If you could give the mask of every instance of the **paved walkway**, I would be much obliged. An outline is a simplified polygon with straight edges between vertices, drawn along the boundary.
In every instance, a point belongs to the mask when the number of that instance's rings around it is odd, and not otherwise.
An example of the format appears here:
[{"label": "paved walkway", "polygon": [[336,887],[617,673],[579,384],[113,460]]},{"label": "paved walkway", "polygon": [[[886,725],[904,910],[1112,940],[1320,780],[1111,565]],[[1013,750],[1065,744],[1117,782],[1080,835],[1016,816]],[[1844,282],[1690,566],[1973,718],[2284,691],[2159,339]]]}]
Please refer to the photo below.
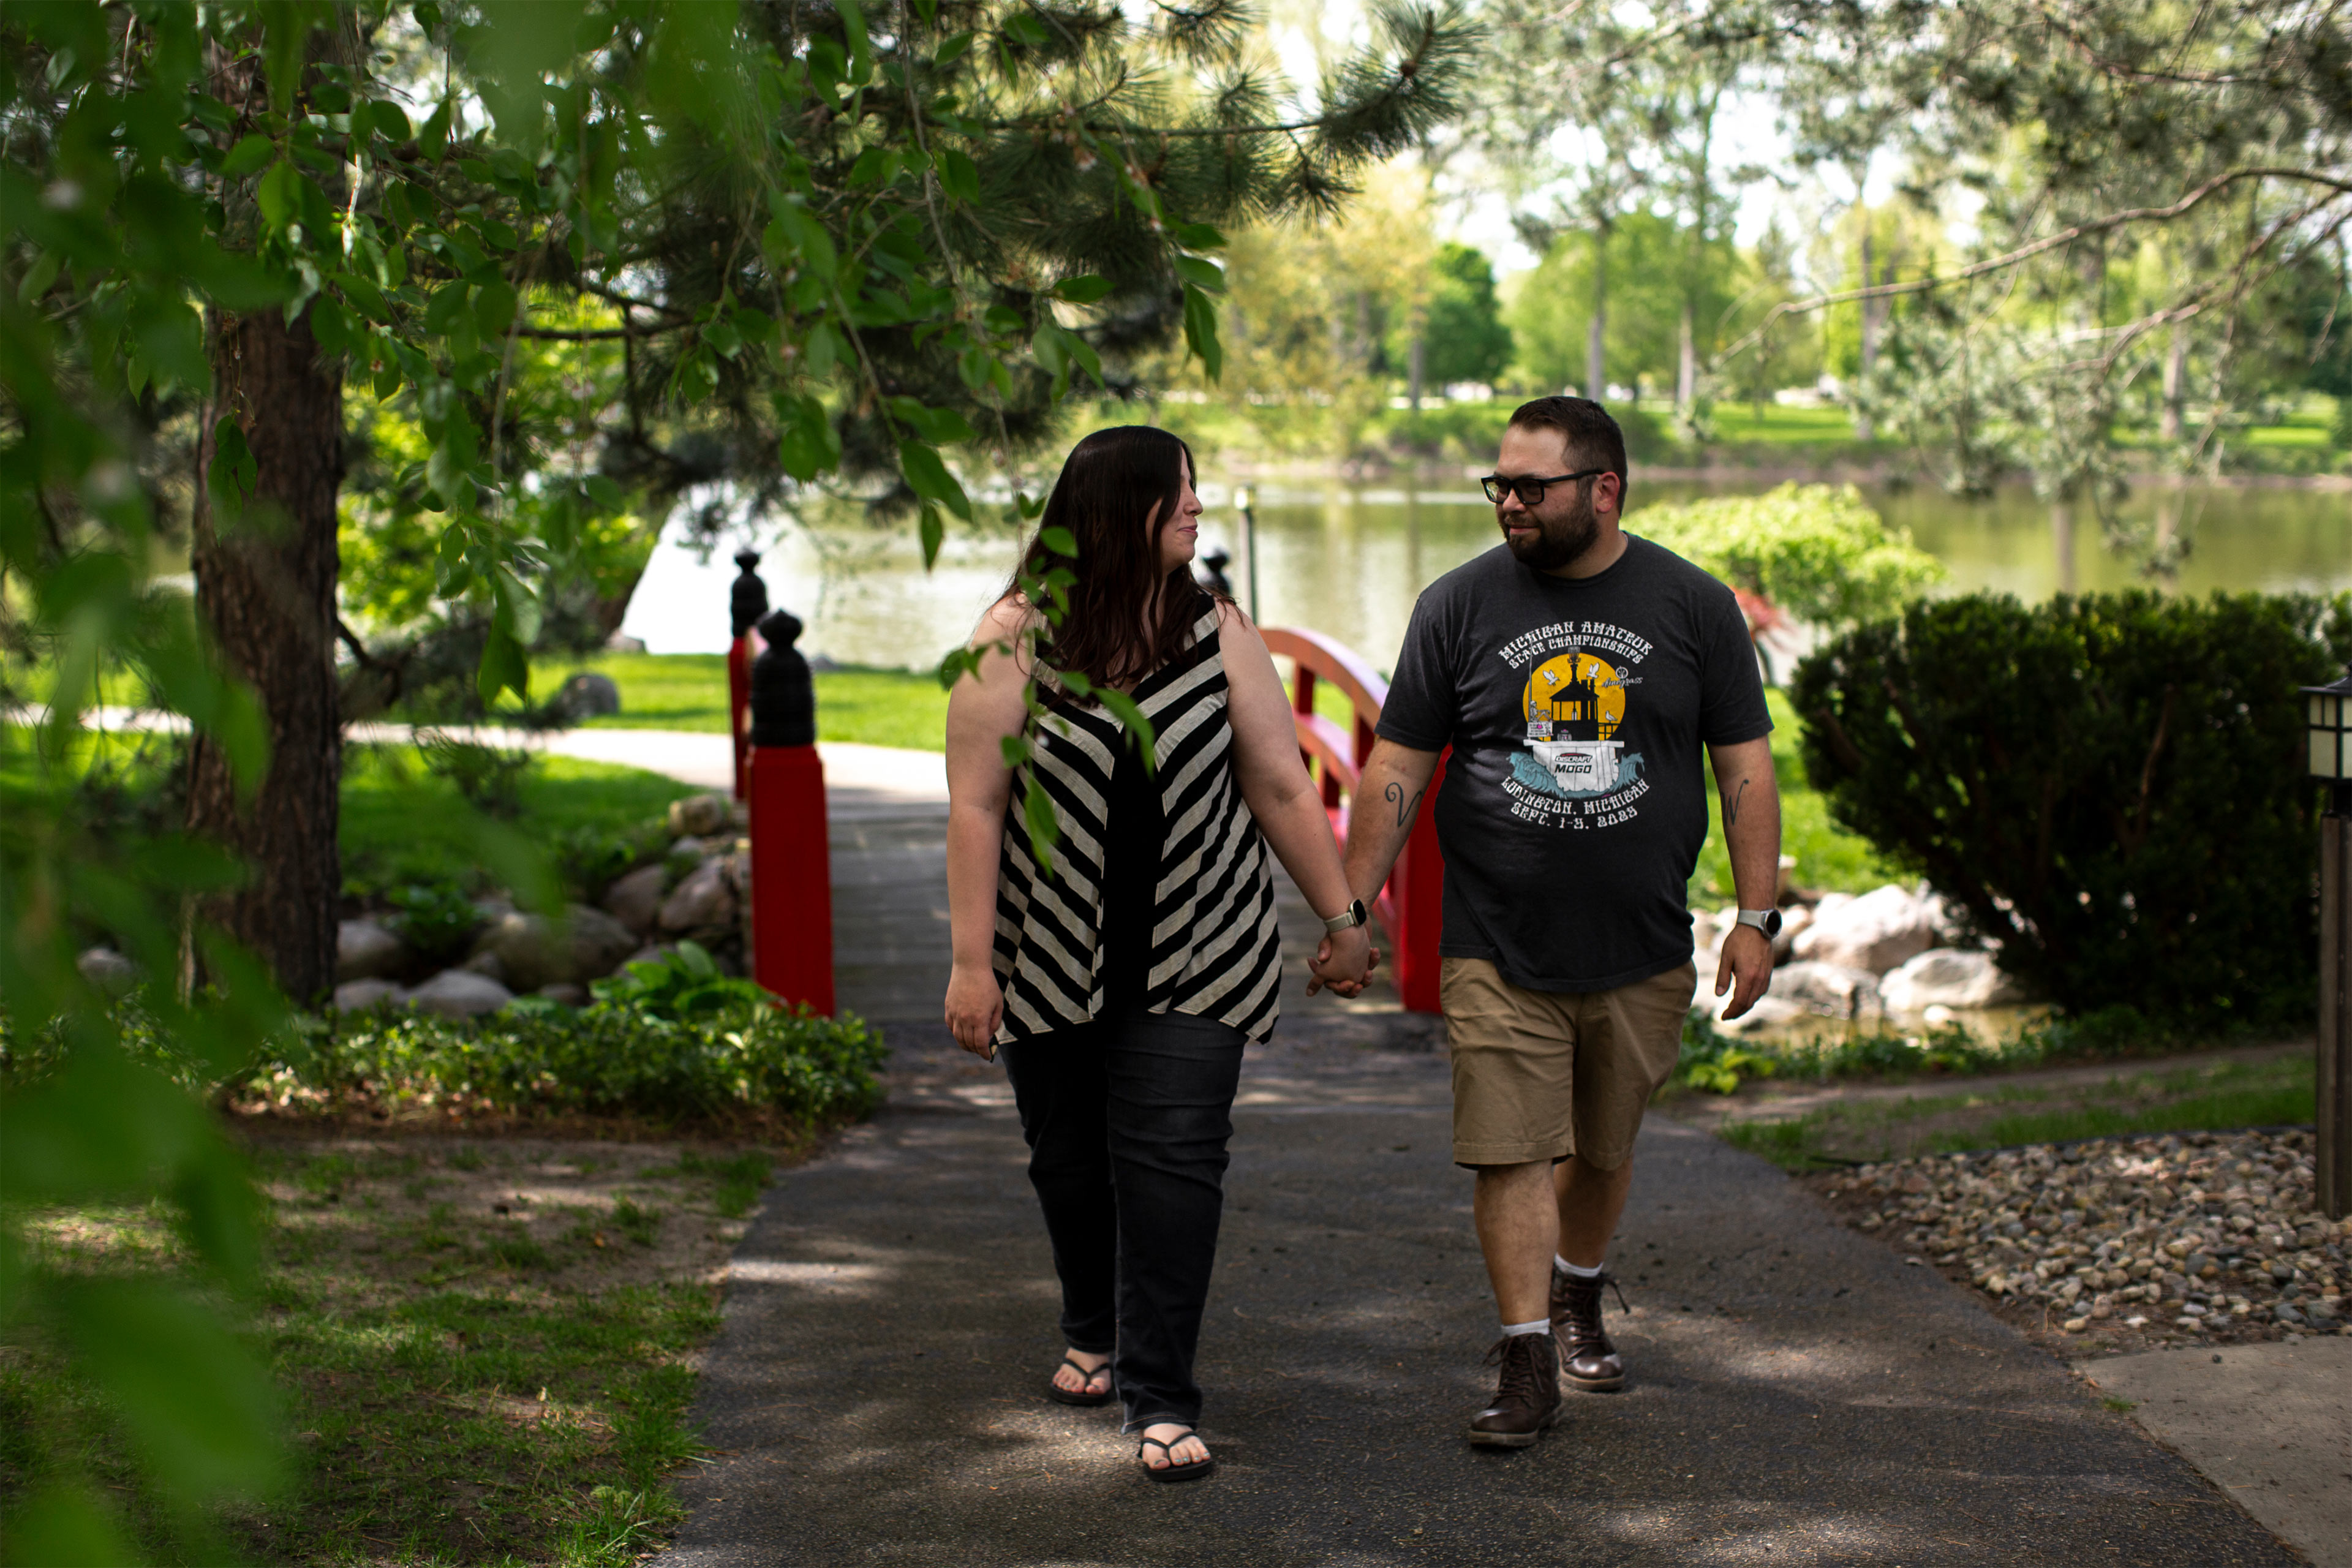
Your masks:
[{"label": "paved walkway", "polygon": [[706,1365],[698,1417],[719,1457],[682,1483],[692,1515],[666,1563],[687,1568],[877,1561],[912,1564],[1160,1563],[2288,1563],[2296,1560],[2214,1489],[1933,1274],[1839,1226],[1774,1169],[1671,1121],[1653,1120],[1641,1142],[1642,1174],[1614,1254],[1635,1311],[1619,1326],[1633,1378],[1622,1395],[1574,1397],[1570,1420],[1522,1455],[1469,1449],[1458,1428],[1491,1388],[1478,1360],[1494,1333],[1468,1215],[1470,1178],[1446,1162],[1446,1075],[1436,1053],[1369,1052],[1337,1037],[1253,1051],[1244,1077],[1226,1225],[1200,1363],[1220,1473],[1196,1488],[1160,1489],[1137,1474],[1112,1411],[1069,1411],[1038,1394],[1055,1356],[1055,1290],[1002,1071],[955,1054],[938,1029],[900,1028],[890,1108],[773,1188],[733,1263],[725,1328]]}]

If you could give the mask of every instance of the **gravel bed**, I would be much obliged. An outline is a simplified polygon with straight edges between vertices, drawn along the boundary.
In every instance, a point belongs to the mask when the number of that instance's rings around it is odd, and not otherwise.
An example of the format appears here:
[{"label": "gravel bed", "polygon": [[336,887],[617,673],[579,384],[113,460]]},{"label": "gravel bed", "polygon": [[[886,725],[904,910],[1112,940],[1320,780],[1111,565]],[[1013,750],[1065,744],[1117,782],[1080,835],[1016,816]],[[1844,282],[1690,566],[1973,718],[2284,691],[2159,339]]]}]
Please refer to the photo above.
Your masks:
[{"label": "gravel bed", "polygon": [[2219,1343],[2352,1332],[2352,1303],[2345,1300],[2352,1219],[2338,1225],[2314,1209],[2313,1133],[2289,1131],[2144,1136],[1890,1162],[1812,1179],[1812,1184],[1848,1222],[1986,1295],[2002,1317],[2069,1343],[2069,1349],[2143,1349],[2186,1340]]}]

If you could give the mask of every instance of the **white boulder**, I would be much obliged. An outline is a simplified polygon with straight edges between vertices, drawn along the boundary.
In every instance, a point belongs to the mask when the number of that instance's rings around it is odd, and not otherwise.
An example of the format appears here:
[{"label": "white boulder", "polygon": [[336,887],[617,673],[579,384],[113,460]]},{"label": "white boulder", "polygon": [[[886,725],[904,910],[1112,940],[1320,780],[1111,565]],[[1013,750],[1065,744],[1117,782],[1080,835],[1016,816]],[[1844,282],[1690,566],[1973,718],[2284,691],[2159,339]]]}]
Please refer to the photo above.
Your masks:
[{"label": "white boulder", "polygon": [[704,794],[672,802],[668,809],[668,826],[673,835],[699,837],[720,833],[733,822],[734,804],[730,795]]},{"label": "white boulder", "polygon": [[400,973],[410,962],[410,951],[400,938],[383,925],[373,920],[358,919],[339,921],[337,942],[337,977],[340,982],[385,978]]},{"label": "white boulder", "polygon": [[474,959],[497,958],[504,983],[520,991],[535,991],[555,982],[581,983],[607,974],[637,945],[637,937],[612,915],[584,905],[568,905],[560,926],[540,915],[511,912],[491,923],[476,941]]},{"label": "white boulder", "polygon": [[1884,1011],[1879,979],[1869,971],[1814,961],[1801,961],[1782,966],[1774,972],[1768,994],[1795,1005],[1808,1012],[1842,1019],[1863,1019],[1879,1016]]},{"label": "white boulder", "polygon": [[137,963],[111,948],[94,946],[82,952],[77,960],[78,971],[91,985],[111,996],[123,996],[140,983],[142,976]]},{"label": "white boulder", "polygon": [[2021,987],[1998,966],[1992,955],[1983,952],[1937,948],[1916,955],[1880,981],[1880,993],[1889,1012],[1923,1013],[1932,1006],[1965,1010],[2018,1004],[2025,999]]},{"label": "white boulder", "polygon": [[653,928],[665,896],[667,877],[664,866],[656,864],[638,868],[612,881],[603,900],[604,910],[634,934],[641,937]]},{"label": "white boulder", "polygon": [[398,1002],[402,997],[402,988],[393,982],[381,978],[367,977],[344,982],[334,989],[331,1004],[341,1012],[355,1012],[369,1009],[387,1001]]},{"label": "white boulder", "polygon": [[716,857],[703,861],[671,892],[659,910],[658,923],[663,931],[687,932],[726,924],[735,919],[738,900],[726,875],[724,859]]},{"label": "white boulder", "polygon": [[449,1017],[472,1017],[496,1012],[514,1001],[514,994],[508,987],[485,975],[460,969],[443,971],[404,996],[408,1005]]},{"label": "white boulder", "polygon": [[1813,920],[1793,942],[1793,957],[1884,974],[1936,944],[1941,910],[1933,897],[1923,897],[1891,883],[1864,896],[1835,903],[1826,895],[1814,910]]}]

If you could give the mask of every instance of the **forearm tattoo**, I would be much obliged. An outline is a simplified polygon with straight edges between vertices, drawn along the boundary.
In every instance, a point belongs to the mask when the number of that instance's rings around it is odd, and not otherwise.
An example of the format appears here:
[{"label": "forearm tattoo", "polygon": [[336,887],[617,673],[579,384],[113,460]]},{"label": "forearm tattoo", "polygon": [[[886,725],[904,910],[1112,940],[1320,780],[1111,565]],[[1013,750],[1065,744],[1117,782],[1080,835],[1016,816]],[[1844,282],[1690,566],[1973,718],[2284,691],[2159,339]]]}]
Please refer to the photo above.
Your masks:
[{"label": "forearm tattoo", "polygon": [[1427,788],[1425,784],[1407,799],[1402,783],[1391,781],[1384,787],[1384,798],[1396,806],[1396,825],[1402,828],[1409,824]]},{"label": "forearm tattoo", "polygon": [[1745,777],[1738,782],[1737,793],[1726,790],[1724,804],[1724,820],[1727,830],[1737,824],[1744,794],[1750,781]]}]

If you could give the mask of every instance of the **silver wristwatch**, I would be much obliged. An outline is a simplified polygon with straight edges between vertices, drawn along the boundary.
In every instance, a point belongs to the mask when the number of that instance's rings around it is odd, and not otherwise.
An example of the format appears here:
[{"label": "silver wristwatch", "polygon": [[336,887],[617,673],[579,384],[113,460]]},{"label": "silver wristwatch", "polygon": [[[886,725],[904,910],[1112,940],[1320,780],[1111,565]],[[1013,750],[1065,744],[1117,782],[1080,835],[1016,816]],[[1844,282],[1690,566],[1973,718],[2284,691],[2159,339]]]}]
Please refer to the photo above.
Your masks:
[{"label": "silver wristwatch", "polygon": [[1324,920],[1323,923],[1328,933],[1336,934],[1340,931],[1367,923],[1369,916],[1361,899],[1352,900],[1340,914]]},{"label": "silver wristwatch", "polygon": [[1782,928],[1783,918],[1779,909],[1775,908],[1762,910],[1739,910],[1737,916],[1737,924],[1753,926],[1769,940],[1777,937]]}]

